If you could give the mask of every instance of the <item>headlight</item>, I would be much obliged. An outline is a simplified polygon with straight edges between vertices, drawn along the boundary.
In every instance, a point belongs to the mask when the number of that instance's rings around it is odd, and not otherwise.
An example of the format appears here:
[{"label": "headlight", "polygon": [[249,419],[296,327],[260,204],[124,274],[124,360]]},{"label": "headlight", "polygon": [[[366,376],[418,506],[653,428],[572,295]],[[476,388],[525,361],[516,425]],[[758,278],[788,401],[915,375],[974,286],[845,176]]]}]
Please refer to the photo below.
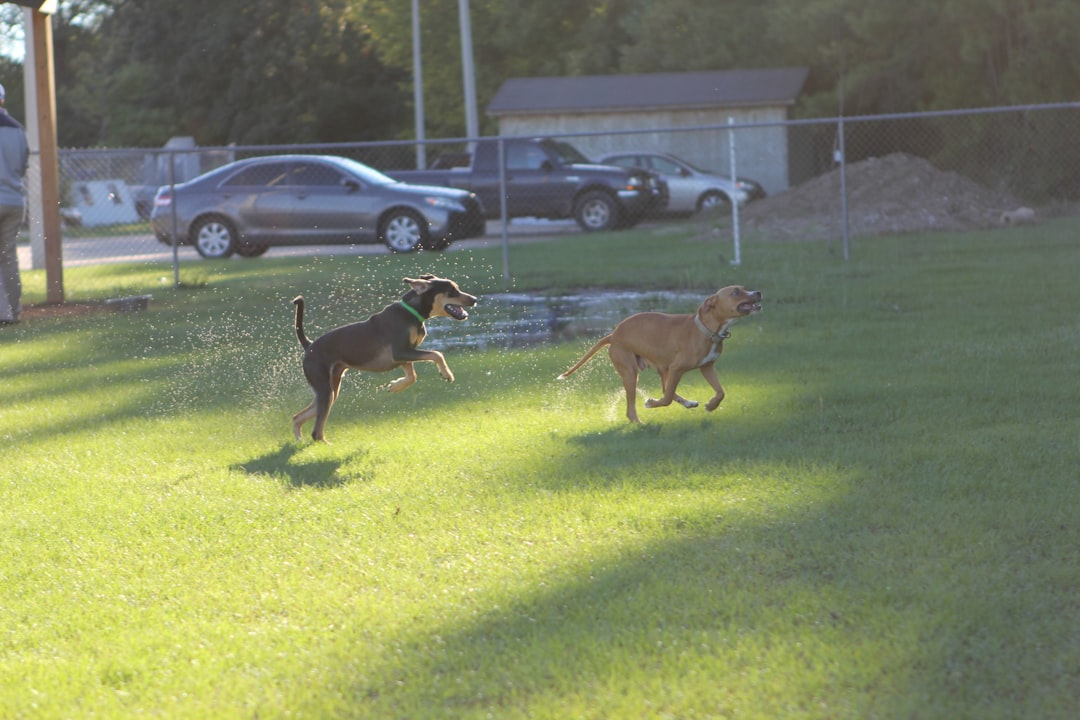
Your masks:
[{"label": "headlight", "polygon": [[464,211],[464,207],[458,202],[449,198],[438,196],[426,196],[423,201],[431,207],[448,210]]}]

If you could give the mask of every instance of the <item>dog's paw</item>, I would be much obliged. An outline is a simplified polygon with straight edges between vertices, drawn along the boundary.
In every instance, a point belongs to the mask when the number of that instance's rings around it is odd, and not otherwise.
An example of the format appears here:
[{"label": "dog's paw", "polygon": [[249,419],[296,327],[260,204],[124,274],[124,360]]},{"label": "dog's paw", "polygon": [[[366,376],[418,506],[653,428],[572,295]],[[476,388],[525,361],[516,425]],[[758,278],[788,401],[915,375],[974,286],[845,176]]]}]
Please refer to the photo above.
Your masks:
[{"label": "dog's paw", "polygon": [[709,412],[715,411],[719,406],[721,402],[722,398],[712,398],[706,405],[706,410]]},{"label": "dog's paw", "polygon": [[446,373],[442,374],[443,379],[451,383],[455,381],[455,377],[454,377],[453,373],[448,370]]}]

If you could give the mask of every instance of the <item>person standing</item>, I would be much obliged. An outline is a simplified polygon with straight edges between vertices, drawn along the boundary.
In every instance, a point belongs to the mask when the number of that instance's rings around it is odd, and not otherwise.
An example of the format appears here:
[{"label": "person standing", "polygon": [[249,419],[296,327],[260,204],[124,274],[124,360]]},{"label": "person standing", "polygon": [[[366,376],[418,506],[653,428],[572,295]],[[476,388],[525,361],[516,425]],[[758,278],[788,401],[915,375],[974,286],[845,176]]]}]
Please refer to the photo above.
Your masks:
[{"label": "person standing", "polygon": [[21,311],[21,280],[19,272],[17,250],[17,238],[24,219],[25,205],[24,181],[29,158],[28,144],[24,127],[10,115],[4,107],[6,96],[4,88],[0,84],[0,325],[18,322]]}]

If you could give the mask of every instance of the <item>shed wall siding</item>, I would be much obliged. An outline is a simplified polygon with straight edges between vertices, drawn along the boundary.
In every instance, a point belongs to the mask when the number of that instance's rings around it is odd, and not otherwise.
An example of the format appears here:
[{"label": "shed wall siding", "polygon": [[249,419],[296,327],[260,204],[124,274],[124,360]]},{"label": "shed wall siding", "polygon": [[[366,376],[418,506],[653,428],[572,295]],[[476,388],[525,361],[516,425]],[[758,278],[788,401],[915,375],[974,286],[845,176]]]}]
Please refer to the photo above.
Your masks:
[{"label": "shed wall siding", "polygon": [[[614,113],[510,115],[499,118],[500,133],[505,136],[556,135],[579,133],[608,133],[569,138],[587,157],[596,158],[608,153],[632,150],[670,152],[704,168],[727,174],[730,168],[728,131],[724,129],[690,130],[686,128],[727,124],[729,116],[737,124],[784,122],[787,118],[786,107],[768,107],[696,110],[659,110],[642,113]],[[737,175],[754,178],[763,185],[769,194],[779,193],[789,187],[787,131],[783,126],[736,129],[735,148]],[[642,128],[663,128],[640,132]]]}]

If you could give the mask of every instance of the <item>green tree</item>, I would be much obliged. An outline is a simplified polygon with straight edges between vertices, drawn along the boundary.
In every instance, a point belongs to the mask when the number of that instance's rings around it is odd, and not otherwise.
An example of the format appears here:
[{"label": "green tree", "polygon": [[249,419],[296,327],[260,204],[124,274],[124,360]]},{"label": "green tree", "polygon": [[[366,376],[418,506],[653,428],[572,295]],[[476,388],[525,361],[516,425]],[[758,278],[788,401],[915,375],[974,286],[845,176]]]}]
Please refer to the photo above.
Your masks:
[{"label": "green tree", "polygon": [[405,106],[398,87],[398,72],[384,66],[373,50],[366,29],[348,17],[348,0],[261,0],[257,2],[223,3],[204,0],[159,0],[153,3],[117,0],[115,9],[103,23],[102,36],[109,39],[103,61],[103,95],[109,108],[101,129],[101,140],[110,145],[157,145],[174,135],[191,135],[202,145],[325,142],[386,138],[402,123]]},{"label": "green tree", "polygon": [[[504,81],[511,77],[605,74],[617,71],[619,47],[629,40],[620,20],[639,0],[469,0],[478,109],[481,116],[481,133],[496,132],[495,119],[484,117],[484,108]],[[420,0],[424,101],[428,137],[460,137],[465,135],[463,75],[458,0]],[[353,12],[370,26],[380,57],[403,72],[400,88],[411,95],[413,86],[411,3],[395,0],[372,0],[353,4]],[[410,125],[398,137],[413,137]]]},{"label": "green tree", "polygon": [[[483,133],[495,132],[495,122],[482,111],[503,82],[512,77],[807,66],[811,73],[794,114],[803,117],[832,116],[838,109],[837,88],[843,76],[846,114],[855,115],[1069,100],[1080,85],[1080,4],[1034,0],[911,0],[901,3],[854,0],[726,0],[712,4],[685,0],[470,0],[477,94]],[[413,136],[411,3],[401,0],[154,0],[62,0],[53,21],[57,72],[58,131],[62,145],[158,145],[174,134],[192,135],[202,144],[279,143],[400,138]],[[420,0],[427,136],[456,137],[465,134],[458,0]],[[16,6],[0,4],[0,31],[9,34],[22,15]],[[12,71],[4,72],[12,110],[22,105]]]},{"label": "green tree", "polygon": [[692,0],[669,0],[662,3],[638,2],[623,22],[629,39],[621,50],[620,70],[633,73],[736,69],[743,68],[776,67],[786,64],[784,45],[774,45],[768,41],[765,21],[766,3],[759,0],[727,0],[723,2],[703,3]]}]

